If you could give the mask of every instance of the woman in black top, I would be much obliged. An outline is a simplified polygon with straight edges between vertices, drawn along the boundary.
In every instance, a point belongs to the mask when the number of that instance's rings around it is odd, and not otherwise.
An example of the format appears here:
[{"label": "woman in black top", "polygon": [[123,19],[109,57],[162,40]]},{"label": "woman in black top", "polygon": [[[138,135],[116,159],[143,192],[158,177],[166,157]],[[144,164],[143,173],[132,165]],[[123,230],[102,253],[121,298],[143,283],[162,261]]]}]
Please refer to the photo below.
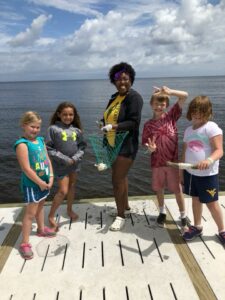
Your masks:
[{"label": "woman in black top", "polygon": [[128,134],[124,140],[118,155],[112,166],[112,181],[117,210],[117,216],[110,228],[111,230],[116,231],[121,230],[125,223],[125,213],[128,213],[130,209],[128,201],[128,181],[127,174],[135,159],[138,149],[138,145],[139,127],[141,119],[141,112],[143,104],[143,100],[140,94],[131,88],[135,79],[135,72],[132,66],[124,62],[114,65],[109,72],[109,76],[111,83],[115,85],[117,92],[113,94],[106,108],[104,115],[104,127],[101,129],[106,132],[124,131],[128,131]]}]

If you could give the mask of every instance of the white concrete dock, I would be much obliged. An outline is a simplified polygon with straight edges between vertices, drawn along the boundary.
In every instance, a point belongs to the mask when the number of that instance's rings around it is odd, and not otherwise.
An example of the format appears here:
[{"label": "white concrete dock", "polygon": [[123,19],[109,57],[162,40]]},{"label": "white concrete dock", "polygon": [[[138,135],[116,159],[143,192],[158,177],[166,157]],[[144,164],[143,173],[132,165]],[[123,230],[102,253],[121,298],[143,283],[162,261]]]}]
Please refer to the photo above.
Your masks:
[{"label": "white concrete dock", "polygon": [[[166,199],[168,215],[166,228],[162,229],[155,225],[155,220],[159,212],[151,195],[130,201],[133,211],[124,228],[121,232],[110,232],[109,227],[114,219],[107,213],[115,206],[115,202],[96,202],[75,204],[74,209],[80,216],[78,221],[72,224],[66,216],[66,205],[61,206],[57,220],[61,226],[56,238],[47,239],[35,236],[36,224],[33,224],[33,233],[30,240],[34,253],[34,259],[27,261],[23,260],[18,252],[18,248],[21,238],[20,234],[21,216],[22,207],[0,208],[0,241],[1,245],[0,254],[0,300],[26,300],[30,299],[41,300],[74,300],[134,300],[157,299],[161,300],[174,299],[190,300],[199,299],[214,299],[225,300],[225,262],[224,247],[220,242],[216,234],[217,229],[206,207],[203,215],[204,235],[188,243],[181,238],[179,229],[180,225],[178,208],[174,199]],[[191,199],[185,198],[189,218],[192,220]],[[225,217],[225,196],[221,196],[220,201]],[[46,217],[49,210],[49,206],[45,206]]]}]

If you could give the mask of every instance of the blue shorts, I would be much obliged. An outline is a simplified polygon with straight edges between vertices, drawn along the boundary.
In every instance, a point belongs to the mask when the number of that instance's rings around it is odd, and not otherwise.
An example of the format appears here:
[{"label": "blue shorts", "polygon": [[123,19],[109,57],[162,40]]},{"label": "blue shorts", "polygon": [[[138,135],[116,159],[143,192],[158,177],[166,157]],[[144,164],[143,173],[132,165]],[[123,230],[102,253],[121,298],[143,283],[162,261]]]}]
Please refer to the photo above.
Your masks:
[{"label": "blue shorts", "polygon": [[26,204],[34,203],[38,203],[46,198],[50,193],[50,191],[48,190],[43,190],[43,191],[38,187],[29,187],[23,186],[23,188],[24,200]]},{"label": "blue shorts", "polygon": [[204,177],[192,175],[185,170],[184,171],[184,193],[191,196],[196,197],[198,197],[201,203],[208,203],[219,200],[218,199],[219,184],[218,175],[204,176]]}]

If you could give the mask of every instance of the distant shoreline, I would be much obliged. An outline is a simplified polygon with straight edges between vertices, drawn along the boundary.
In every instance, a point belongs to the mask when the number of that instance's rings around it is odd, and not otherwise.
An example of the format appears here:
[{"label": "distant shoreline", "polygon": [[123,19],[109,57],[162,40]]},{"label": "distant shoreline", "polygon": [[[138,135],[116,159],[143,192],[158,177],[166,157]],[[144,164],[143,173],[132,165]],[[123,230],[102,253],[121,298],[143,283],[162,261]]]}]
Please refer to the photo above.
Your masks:
[{"label": "distant shoreline", "polygon": [[[52,82],[77,81],[108,81],[108,78],[83,78],[79,79],[52,79],[34,80],[26,80],[20,81],[22,80],[6,81],[0,81],[0,84],[9,83],[24,83],[47,82]],[[225,73],[224,75],[201,75],[177,76],[169,76],[151,77],[139,77],[137,76],[135,80],[152,79],[150,80],[157,79],[169,79],[188,78],[200,78],[221,77],[225,77]]]}]

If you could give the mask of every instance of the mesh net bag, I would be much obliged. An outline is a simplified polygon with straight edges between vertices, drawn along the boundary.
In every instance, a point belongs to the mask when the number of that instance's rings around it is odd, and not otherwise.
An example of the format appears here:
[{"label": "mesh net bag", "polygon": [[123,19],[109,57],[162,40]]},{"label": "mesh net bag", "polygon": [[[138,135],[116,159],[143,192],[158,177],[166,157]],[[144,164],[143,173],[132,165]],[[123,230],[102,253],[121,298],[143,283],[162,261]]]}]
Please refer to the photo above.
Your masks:
[{"label": "mesh net bag", "polygon": [[94,134],[89,136],[89,139],[93,149],[96,159],[97,164],[95,165],[98,169],[100,171],[110,168],[113,162],[116,158],[119,152],[123,142],[128,133],[128,132],[108,132],[104,134]]}]

